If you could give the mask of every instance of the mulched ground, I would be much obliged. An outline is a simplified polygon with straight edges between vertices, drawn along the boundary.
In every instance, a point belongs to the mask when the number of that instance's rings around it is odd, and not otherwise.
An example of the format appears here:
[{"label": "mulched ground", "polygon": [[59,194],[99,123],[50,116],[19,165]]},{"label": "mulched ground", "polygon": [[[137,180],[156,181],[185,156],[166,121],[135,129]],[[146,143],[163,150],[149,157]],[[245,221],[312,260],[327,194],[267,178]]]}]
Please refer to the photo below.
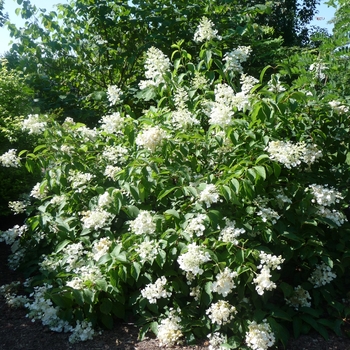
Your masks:
[{"label": "mulched ground", "polygon": [[[160,348],[157,341],[152,336],[140,342],[137,338],[138,334],[138,329],[132,324],[121,323],[112,330],[106,331],[89,341],[74,344],[70,344],[68,340],[69,334],[53,332],[42,326],[40,322],[33,322],[26,317],[26,311],[23,309],[10,309],[6,304],[4,300],[0,298],[0,350],[104,350],[108,349],[119,350],[152,350]],[[286,350],[350,350],[350,326],[344,329],[344,336],[340,337],[333,335],[327,340],[323,339],[319,334],[313,334],[306,336],[302,336],[298,339],[290,341]],[[11,282],[17,280],[19,276],[15,273],[7,268],[7,257],[9,253],[9,249],[4,243],[0,243],[0,286]],[[177,346],[170,349],[193,350],[208,350],[208,345],[205,341],[196,346]],[[282,350],[283,346],[278,346],[276,350]]]}]

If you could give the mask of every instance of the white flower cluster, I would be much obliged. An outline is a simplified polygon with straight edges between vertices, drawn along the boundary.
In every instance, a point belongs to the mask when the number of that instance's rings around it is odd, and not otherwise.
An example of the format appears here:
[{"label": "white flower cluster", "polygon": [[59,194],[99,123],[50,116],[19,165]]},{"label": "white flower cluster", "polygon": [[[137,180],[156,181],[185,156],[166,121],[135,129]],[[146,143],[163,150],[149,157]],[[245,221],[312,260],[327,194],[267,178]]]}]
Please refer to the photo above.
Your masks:
[{"label": "white flower cluster", "polygon": [[261,252],[259,256],[260,260],[260,265],[256,267],[262,271],[256,277],[253,281],[256,285],[255,289],[259,295],[263,295],[265,290],[271,291],[276,288],[276,284],[269,279],[272,277],[271,270],[280,269],[280,266],[284,261],[281,256],[277,256]]},{"label": "white flower cluster", "polygon": [[138,215],[134,220],[130,222],[130,230],[137,235],[150,235],[154,234],[156,229],[156,225],[153,221],[153,217],[149,211],[144,210],[140,210],[139,214]]},{"label": "white flower cluster", "polygon": [[228,302],[223,300],[219,300],[218,302],[211,305],[210,308],[206,310],[206,313],[211,320],[213,322],[218,324],[219,325],[224,325],[228,323],[232,320],[234,316],[237,312],[236,308],[228,303]]},{"label": "white flower cluster", "polygon": [[107,89],[107,97],[110,103],[110,106],[112,106],[120,102],[120,97],[122,93],[121,89],[119,88],[115,85],[109,85]]},{"label": "white flower cluster", "polygon": [[3,296],[7,305],[12,308],[16,308],[23,307],[27,302],[28,304],[29,300],[26,296],[21,295],[17,295],[18,289],[21,283],[17,281],[16,282],[12,282],[9,284],[7,284],[0,286],[0,296]]},{"label": "white flower cluster", "polygon": [[146,70],[145,75],[148,80],[141,80],[138,87],[142,90],[150,86],[156,87],[165,82],[163,75],[170,69],[171,64],[168,57],[164,55],[162,51],[154,47],[148,49],[146,55],[145,68]]},{"label": "white flower cluster", "polygon": [[[74,243],[70,244],[65,247],[65,251],[64,258],[59,260],[58,263],[62,266],[64,266],[65,271],[69,272],[79,267],[84,260],[84,259],[81,258],[88,252],[84,250],[84,248],[82,242]],[[55,264],[50,263],[50,259],[46,258],[42,263],[43,266],[52,270],[55,269]]]},{"label": "white flower cluster", "polygon": [[185,232],[192,238],[194,234],[198,237],[204,236],[203,235],[203,234],[206,228],[204,223],[207,218],[208,217],[204,214],[198,214],[198,215],[192,218],[187,221],[187,225],[184,231]]},{"label": "white flower cluster", "polygon": [[23,213],[25,212],[27,207],[30,203],[29,201],[9,201],[8,205],[10,209],[11,209],[14,214],[18,214]]},{"label": "white flower cluster", "polygon": [[92,250],[93,259],[96,261],[98,261],[101,257],[107,253],[112,243],[112,242],[109,238],[105,237],[103,237],[93,243]]},{"label": "white flower cluster", "polygon": [[22,126],[22,130],[29,130],[28,134],[39,134],[44,131],[48,123],[40,120],[40,116],[37,114],[34,115],[28,115],[28,118],[24,120],[23,121]]},{"label": "white flower cluster", "polygon": [[231,71],[241,73],[243,72],[243,68],[241,64],[242,63],[246,62],[251,52],[252,51],[250,46],[239,46],[238,48],[232,51],[225,54],[223,60],[226,61],[225,66],[225,71]]},{"label": "white flower cluster", "polygon": [[167,136],[166,132],[156,125],[155,127],[150,127],[146,128],[141,132],[138,135],[136,139],[136,144],[145,148],[152,152],[154,152],[158,146],[162,143],[163,140],[167,138]]},{"label": "white flower cluster", "polygon": [[341,102],[333,100],[334,101],[330,101],[329,104],[334,111],[339,114],[345,114],[349,112],[349,107],[346,106],[341,103]]},{"label": "white flower cluster", "polygon": [[275,341],[275,337],[272,331],[270,326],[267,322],[267,320],[263,320],[263,323],[257,324],[254,320],[248,327],[248,331],[245,339],[247,344],[251,349],[256,350],[266,350],[274,345]]},{"label": "white flower cluster", "polygon": [[41,320],[42,324],[49,327],[51,331],[60,332],[64,331],[67,332],[72,330],[72,327],[65,321],[59,318],[58,314],[59,308],[58,306],[54,307],[51,300],[46,298],[45,296],[52,287],[52,285],[46,285],[34,287],[34,292],[30,294],[30,297],[34,299],[24,305],[29,311],[26,316],[32,319],[33,323],[36,320]]},{"label": "white flower cluster", "polygon": [[317,265],[315,269],[308,280],[314,285],[314,289],[325,285],[329,283],[334,279],[337,277],[335,273],[333,273],[331,267],[327,266],[323,261],[321,264]]},{"label": "white flower cluster", "polygon": [[187,246],[187,252],[179,256],[177,260],[181,269],[190,274],[187,276],[196,275],[200,275],[205,271],[199,267],[200,265],[206,262],[210,261],[210,256],[208,252],[204,252],[202,248],[194,243],[192,243]]},{"label": "white flower cluster", "polygon": [[275,197],[277,201],[277,205],[278,205],[280,209],[283,209],[286,204],[292,204],[292,200],[286,195],[284,194],[283,190],[279,190],[276,195]]},{"label": "white flower cluster", "polygon": [[218,32],[215,28],[214,30],[214,25],[212,21],[207,18],[207,17],[203,16],[198,26],[194,35],[194,39],[192,39],[196,42],[200,42],[209,41],[216,38],[216,39],[221,40],[221,36],[218,36]]},{"label": "white flower cluster", "polygon": [[89,173],[84,173],[79,171],[75,171],[71,169],[70,171],[69,169],[69,175],[67,179],[71,184],[72,188],[76,190],[79,193],[83,192],[83,191],[86,187],[86,186],[95,176]]},{"label": "white flower cluster", "polygon": [[286,299],[286,304],[292,307],[296,310],[298,310],[300,306],[301,307],[311,307],[311,302],[307,300],[310,299],[311,301],[311,297],[308,291],[304,289],[299,285],[300,286],[295,287],[292,295],[290,298]]},{"label": "white flower cluster", "polygon": [[109,208],[110,206],[113,202],[113,198],[107,190],[106,192],[105,192],[99,196],[98,201],[98,207],[101,208]]},{"label": "white flower cluster", "polygon": [[184,88],[180,87],[176,92],[174,98],[174,102],[177,109],[171,113],[172,119],[171,121],[175,129],[176,128],[183,128],[185,129],[194,125],[199,125],[199,120],[192,116],[192,113],[188,109],[186,103],[188,100],[188,96],[187,92]]},{"label": "white flower cluster", "polygon": [[199,301],[199,300],[201,293],[202,288],[199,286],[194,286],[196,287],[191,287],[190,290],[190,296],[195,297],[193,298],[197,301]]},{"label": "white flower cluster", "polygon": [[316,63],[311,64],[309,68],[309,70],[313,72],[316,78],[320,80],[324,80],[326,76],[324,72],[329,69],[328,68],[324,63],[318,62],[314,62]]},{"label": "white flower cluster", "polygon": [[85,320],[81,322],[78,320],[75,327],[71,329],[72,334],[70,335],[69,340],[70,343],[74,343],[93,339],[93,337],[95,333],[94,329],[92,327],[92,323],[90,322],[85,321]]},{"label": "white flower cluster", "polygon": [[191,82],[193,89],[202,89],[207,86],[208,82],[205,76],[201,74],[202,73],[196,71],[194,76]]},{"label": "white flower cluster", "polygon": [[226,225],[221,231],[218,239],[223,242],[227,243],[231,243],[237,246],[239,242],[237,238],[246,232],[245,229],[241,228],[236,228],[235,225],[235,221],[230,221],[230,220],[226,218]]},{"label": "white flower cluster", "polygon": [[76,135],[79,137],[83,138],[84,140],[87,139],[93,141],[96,139],[99,134],[99,132],[94,127],[93,129],[89,128],[84,125],[81,125],[77,130]]},{"label": "white flower cluster", "polygon": [[210,207],[212,203],[217,203],[219,199],[219,194],[217,189],[215,185],[213,184],[207,184],[205,188],[200,192],[199,197],[199,202],[203,202],[205,203],[207,208],[209,208]]},{"label": "white flower cluster", "polygon": [[318,159],[322,157],[322,151],[318,149],[316,145],[312,144],[306,144],[303,142],[294,144],[289,141],[271,141],[266,149],[270,155],[270,159],[275,160],[280,163],[284,164],[288,169],[299,166],[303,162],[309,166],[313,163]]},{"label": "white flower cluster", "polygon": [[[99,267],[94,265],[93,266],[83,265],[78,267],[77,267],[72,271],[77,275],[71,279],[71,281],[66,282],[66,285],[74,289],[77,289],[82,290],[87,287],[86,285],[88,281],[91,289],[91,283],[96,289],[95,281],[104,279],[104,277]],[[83,262],[81,262],[86,264],[86,260],[83,260]]]},{"label": "white flower cluster", "polygon": [[317,211],[317,215],[328,219],[335,223],[339,227],[343,225],[346,220],[346,216],[341,212],[334,209],[330,209],[322,206],[320,206]]},{"label": "white flower cluster", "polygon": [[121,133],[121,131],[124,126],[125,122],[125,118],[121,116],[119,112],[115,112],[110,115],[103,116],[101,120],[101,129],[105,132],[110,134]]},{"label": "white flower cluster", "polygon": [[240,79],[241,85],[241,91],[244,95],[248,95],[254,86],[259,83],[259,80],[251,76],[246,74],[242,74]]},{"label": "white flower cluster", "polygon": [[163,275],[162,277],[157,279],[154,284],[149,284],[143,289],[141,291],[142,296],[147,299],[151,304],[155,304],[157,301],[157,299],[170,297],[173,294],[170,292],[166,292],[168,291],[164,288],[167,284],[167,280]]},{"label": "white flower cluster", "polygon": [[30,194],[30,196],[40,200],[45,198],[47,195],[47,189],[38,182],[33,188]]},{"label": "white flower cluster", "polygon": [[232,278],[236,278],[238,276],[238,272],[232,271],[227,267],[225,267],[224,271],[220,272],[216,277],[216,281],[212,283],[211,287],[211,291],[220,294],[224,297],[225,297],[231,292],[233,288],[237,288]]},{"label": "white flower cluster", "polygon": [[3,232],[0,232],[0,242],[4,242],[8,245],[12,245],[18,237],[20,237],[27,231],[28,227],[25,225],[22,226],[16,225],[14,227]]},{"label": "white flower cluster", "polygon": [[258,216],[261,216],[263,222],[266,222],[271,221],[272,224],[276,224],[277,220],[279,220],[280,216],[276,211],[270,208],[260,206],[259,210],[257,213]]},{"label": "white flower cluster", "polygon": [[2,166],[7,167],[12,167],[17,168],[21,166],[20,159],[17,155],[17,149],[11,149],[8,151],[0,156],[0,162]]},{"label": "white flower cluster", "polygon": [[170,314],[167,318],[162,320],[160,325],[158,325],[158,332],[157,337],[160,346],[173,346],[178,343],[180,339],[183,335],[181,331],[181,327],[180,322],[181,322],[181,318],[175,314],[174,310],[171,310]]},{"label": "white flower cluster", "polygon": [[140,258],[140,263],[144,263],[147,261],[152,263],[152,262],[156,257],[159,251],[159,244],[158,242],[153,240],[149,240],[146,238],[147,239],[140,243],[139,244],[135,249]]},{"label": "white flower cluster", "polygon": [[221,345],[227,342],[227,338],[225,335],[218,333],[220,332],[214,332],[216,333],[209,334],[208,337],[209,341],[209,345],[208,350],[223,350],[227,349],[221,346]]},{"label": "white flower cluster", "polygon": [[104,172],[104,175],[112,180],[115,180],[116,176],[122,169],[120,167],[111,165],[107,165]]},{"label": "white flower cluster", "polygon": [[330,206],[340,202],[341,199],[343,199],[341,193],[336,190],[332,187],[328,187],[328,185],[323,186],[321,185],[311,184],[313,185],[309,185],[309,187],[314,197],[314,199],[312,199],[312,202],[322,206]]},{"label": "white flower cluster", "polygon": [[106,226],[112,218],[112,214],[107,211],[100,208],[96,208],[96,209],[83,212],[82,215],[83,213],[82,223],[84,228],[98,230]]}]

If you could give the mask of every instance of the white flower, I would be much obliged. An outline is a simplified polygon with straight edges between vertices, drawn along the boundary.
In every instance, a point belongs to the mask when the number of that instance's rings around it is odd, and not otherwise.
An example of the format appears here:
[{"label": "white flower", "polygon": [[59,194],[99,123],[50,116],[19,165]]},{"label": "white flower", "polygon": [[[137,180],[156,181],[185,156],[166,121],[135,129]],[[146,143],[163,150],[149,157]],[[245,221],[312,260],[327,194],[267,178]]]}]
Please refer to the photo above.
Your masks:
[{"label": "white flower", "polygon": [[192,238],[194,234],[198,237],[202,236],[204,232],[206,227],[205,228],[204,222],[207,218],[208,217],[204,214],[198,214],[197,216],[192,218],[188,220],[187,225],[184,231],[191,236]]},{"label": "white flower", "polygon": [[209,208],[210,207],[212,203],[214,203],[218,202],[219,198],[219,194],[215,185],[211,184],[207,184],[205,188],[200,192],[199,197],[199,202],[203,202],[205,203],[207,208]]},{"label": "white flower", "polygon": [[35,198],[40,200],[41,199],[45,198],[47,194],[47,192],[46,188],[41,186],[41,183],[38,182],[33,188],[30,194],[30,196],[34,197]]},{"label": "white flower", "polygon": [[79,194],[80,193],[86,188],[86,186],[95,176],[89,173],[84,173],[79,171],[75,171],[71,169],[69,172],[69,175],[67,179],[71,184],[72,188],[76,190]]},{"label": "white flower", "polygon": [[276,224],[277,221],[280,217],[280,215],[274,210],[270,208],[266,207],[260,207],[260,209],[257,213],[257,215],[261,216],[263,222],[266,222],[271,221],[272,224]]},{"label": "white flower", "polygon": [[244,95],[248,95],[253,87],[260,81],[255,78],[246,74],[242,74],[240,79],[241,85],[241,90]]},{"label": "white flower", "polygon": [[145,129],[140,133],[138,135],[136,139],[136,144],[140,146],[142,146],[152,152],[156,151],[155,150],[162,142],[166,137],[166,132],[157,126],[153,127],[149,127]]},{"label": "white flower", "polygon": [[251,349],[256,350],[266,350],[274,345],[275,341],[275,337],[272,331],[270,326],[265,319],[262,324],[257,324],[254,320],[248,327],[248,331],[245,339],[247,344]]},{"label": "white flower", "polygon": [[241,73],[243,72],[243,68],[241,64],[241,63],[246,62],[251,52],[252,51],[250,46],[239,46],[238,48],[232,51],[225,54],[223,60],[226,61],[225,67],[225,71],[231,71]]},{"label": "white flower", "polygon": [[181,269],[186,272],[195,275],[200,275],[205,271],[199,267],[200,265],[210,260],[210,256],[208,252],[203,252],[202,248],[194,243],[190,243],[187,248],[187,252],[179,256],[177,260]]},{"label": "white flower", "polygon": [[113,114],[109,115],[103,116],[101,120],[102,126],[101,124],[101,129],[106,132],[110,134],[121,132],[121,131],[124,126],[125,122],[125,118],[121,116],[119,112],[114,112]]},{"label": "white flower", "polygon": [[214,333],[208,335],[209,341],[209,345],[208,350],[224,350],[227,349],[221,346],[221,345],[227,342],[226,336],[217,332]]},{"label": "white flower", "polygon": [[94,242],[92,248],[92,252],[93,258],[96,262],[97,261],[105,254],[106,254],[110,247],[112,243],[109,238],[105,237],[102,238]]},{"label": "white flower", "polygon": [[117,146],[105,146],[102,153],[102,157],[108,162],[112,164],[122,163],[123,160],[128,153],[129,152],[127,148],[120,145],[115,145]]},{"label": "white flower", "polygon": [[154,86],[156,87],[165,82],[163,77],[170,68],[170,61],[168,57],[164,55],[162,51],[154,47],[152,47],[147,50],[146,57],[145,66],[146,70],[145,75],[147,79],[146,81],[144,80],[139,83],[139,86],[141,90],[146,88],[150,86]]},{"label": "white flower", "polygon": [[144,235],[142,234],[150,235],[154,234],[156,229],[156,225],[153,221],[153,218],[150,212],[145,210],[141,210],[138,215],[134,220],[130,222],[130,230],[137,235]]},{"label": "white flower", "polygon": [[329,283],[334,279],[337,277],[335,273],[333,273],[331,267],[327,266],[323,261],[322,264],[317,265],[315,269],[312,274],[308,280],[314,285],[314,289],[325,285]]},{"label": "white flower", "polygon": [[139,244],[135,249],[140,258],[141,263],[145,263],[147,261],[152,262],[156,257],[159,251],[159,243],[156,241],[147,239]]},{"label": "white flower", "polygon": [[104,174],[106,176],[112,180],[115,180],[117,173],[119,173],[122,169],[120,167],[111,165],[107,165],[105,169]]},{"label": "white flower", "polygon": [[76,324],[75,328],[72,329],[72,333],[69,338],[69,342],[71,343],[75,343],[80,341],[84,341],[93,339],[94,331],[92,327],[92,323],[90,322],[85,321],[85,320],[81,322],[78,320]]},{"label": "white flower", "polygon": [[18,237],[20,237],[27,231],[28,227],[25,225],[22,226],[16,225],[14,227],[3,232],[0,231],[0,242],[4,242],[8,245],[12,245]]},{"label": "white flower", "polygon": [[217,35],[218,31],[214,29],[214,25],[212,21],[207,18],[207,17],[203,16],[198,26],[194,35],[194,41],[197,42],[209,41],[216,38],[221,41],[221,37]]},{"label": "white flower", "polygon": [[195,118],[189,110],[184,108],[185,109],[178,109],[172,112],[171,114],[172,118],[171,122],[176,129],[185,129],[194,125],[199,125],[199,120]]},{"label": "white flower", "polygon": [[99,208],[97,208],[97,209],[89,211],[87,211],[83,213],[84,217],[82,219],[83,227],[85,228],[97,230],[102,228],[106,226],[112,218],[112,214],[106,211]]},{"label": "white flower", "polygon": [[301,307],[310,307],[312,303],[307,300],[310,299],[311,301],[311,297],[308,291],[304,289],[299,285],[300,286],[298,286],[294,288],[294,292],[290,298],[286,299],[286,304],[292,307],[296,310],[298,310],[300,306]]},{"label": "white flower", "polygon": [[310,71],[314,72],[316,78],[320,80],[324,80],[326,76],[324,72],[324,71],[328,69],[328,68],[324,63],[318,62],[314,62],[316,63],[311,64],[309,68]]},{"label": "white flower", "polygon": [[26,209],[26,208],[30,203],[29,201],[10,201],[9,204],[9,208],[15,213],[13,214],[17,214],[24,213]]},{"label": "white flower", "polygon": [[109,85],[107,91],[107,96],[111,106],[117,104],[119,101],[120,103],[120,97],[122,92],[120,88],[119,88],[115,85]]},{"label": "white flower", "polygon": [[341,102],[333,100],[334,101],[330,101],[329,104],[334,111],[339,114],[344,114],[349,112],[349,107],[345,106],[346,105],[341,104]]},{"label": "white flower", "polygon": [[226,218],[226,225],[221,231],[218,239],[223,242],[227,243],[231,243],[235,245],[239,243],[237,239],[240,235],[246,232],[245,229],[241,228],[236,228],[235,225],[235,221],[230,221],[230,220]]},{"label": "white flower", "polygon": [[167,283],[166,277],[162,276],[162,277],[157,279],[154,284],[149,284],[143,289],[141,291],[142,296],[147,299],[152,304],[156,303],[157,299],[170,297],[172,293],[166,291],[165,287]]},{"label": "white flower", "polygon": [[336,190],[332,187],[328,187],[328,185],[324,186],[320,185],[313,184],[309,186],[314,197],[313,201],[311,202],[316,203],[322,206],[330,206],[332,205],[340,202],[340,199],[343,199],[341,193]]},{"label": "white flower", "polygon": [[218,324],[219,325],[224,325],[228,323],[233,319],[233,315],[237,313],[237,311],[235,307],[231,305],[226,301],[222,300],[221,300],[216,303],[212,304],[208,310],[206,310],[206,313],[211,320],[213,322]]},{"label": "white flower", "polygon": [[17,168],[21,166],[20,159],[16,154],[17,150],[17,149],[11,149],[8,151],[0,156],[0,162],[2,166],[7,167],[13,167]]},{"label": "white flower", "polygon": [[180,339],[183,335],[181,331],[181,324],[180,326],[181,319],[180,317],[175,315],[173,309],[168,318],[162,320],[160,325],[158,325],[158,331],[157,338],[159,341],[159,345],[162,346],[173,346],[177,343],[178,343]]},{"label": "white flower", "polygon": [[331,209],[321,206],[319,206],[317,211],[317,215],[321,216],[328,219],[332,221],[338,226],[341,227],[339,226],[343,225],[346,220],[346,216],[341,212],[334,209],[331,210]]},{"label": "white flower", "polygon": [[231,271],[227,266],[225,269],[216,276],[216,281],[212,283],[211,287],[211,291],[220,294],[224,297],[225,297],[231,292],[233,288],[236,288],[233,278],[237,277],[238,276],[237,272],[233,271]]},{"label": "white flower", "polygon": [[264,252],[261,252],[259,255],[260,261],[260,265],[256,267],[260,269],[264,266],[262,265],[264,265],[270,269],[275,270],[275,269],[279,270],[281,269],[280,265],[284,262],[285,258],[284,260],[281,255],[279,256],[268,254]]},{"label": "white flower", "polygon": [[266,84],[269,86],[268,92],[269,91],[276,93],[279,93],[285,91],[286,89],[281,83],[279,79],[280,79],[280,75],[278,74],[272,74],[270,81]]},{"label": "white flower", "polygon": [[22,130],[29,130],[28,134],[39,134],[45,130],[47,125],[47,123],[42,121],[40,121],[40,116],[37,114],[33,115],[28,115],[28,118],[23,121],[22,126]]},{"label": "white flower", "polygon": [[113,202],[113,198],[106,190],[106,192],[99,196],[98,201],[98,207],[103,208],[103,207],[108,208],[111,204]]},{"label": "white flower", "polygon": [[269,279],[273,276],[270,274],[270,270],[267,266],[263,266],[260,273],[257,276],[253,281],[256,285],[255,289],[259,295],[263,295],[265,290],[271,291],[272,290],[276,288],[276,284]]}]

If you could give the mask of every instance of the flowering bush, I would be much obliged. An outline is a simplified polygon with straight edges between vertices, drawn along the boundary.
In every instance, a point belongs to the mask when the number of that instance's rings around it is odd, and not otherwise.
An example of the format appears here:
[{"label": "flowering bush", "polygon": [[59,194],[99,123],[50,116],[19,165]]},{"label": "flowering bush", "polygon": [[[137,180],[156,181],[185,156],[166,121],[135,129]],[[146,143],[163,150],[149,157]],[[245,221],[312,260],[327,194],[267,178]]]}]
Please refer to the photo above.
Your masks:
[{"label": "flowering bush", "polygon": [[[90,339],[98,326],[112,327],[114,318],[133,319],[140,325],[140,337],[150,330],[156,333],[161,345],[171,345],[182,342],[192,343],[197,338],[209,337],[211,348],[267,349],[279,341],[286,343],[292,327],[295,337],[313,328],[326,337],[328,328],[339,333],[342,318],[349,312],[343,299],[349,287],[346,277],[349,266],[349,226],[344,212],[349,196],[346,184],[348,177],[349,119],[345,113],[339,113],[327,102],[339,99],[346,108],[348,103],[333,91],[327,97],[319,86],[321,77],[309,70],[308,83],[293,79],[283,70],[265,83],[265,69],[258,80],[242,73],[241,64],[254,54],[248,47],[232,48],[224,54],[214,46],[219,38],[211,22],[204,17],[194,40],[203,42],[198,58],[192,59],[180,44],[174,45],[173,63],[153,47],[146,56],[146,81],[142,82],[137,98],[146,98],[150,107],[139,116],[123,100],[123,93],[116,86],[109,90],[111,104],[116,103],[114,114],[102,118],[99,126],[93,129],[67,118],[62,124],[48,120],[36,127],[44,129],[45,142],[32,151],[10,152],[1,156],[5,166],[28,162],[28,168],[39,167],[43,173],[42,181],[33,188],[26,209],[28,216],[24,227],[10,229],[1,235],[11,246],[10,264],[14,269],[23,266],[28,275],[26,287],[32,291],[27,305],[29,317],[40,320],[51,329],[73,331],[71,341]],[[27,118],[22,125],[34,125]]]}]

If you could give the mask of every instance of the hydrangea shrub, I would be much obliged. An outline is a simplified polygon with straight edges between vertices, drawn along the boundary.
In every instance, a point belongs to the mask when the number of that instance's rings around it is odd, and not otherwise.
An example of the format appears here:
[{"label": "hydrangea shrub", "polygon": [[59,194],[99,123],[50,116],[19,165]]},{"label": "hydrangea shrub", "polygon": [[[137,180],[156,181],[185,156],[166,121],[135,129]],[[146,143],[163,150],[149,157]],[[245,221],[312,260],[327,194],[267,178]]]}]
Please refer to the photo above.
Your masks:
[{"label": "hydrangea shrub", "polygon": [[[286,343],[290,334],[295,336],[313,329],[327,337],[327,329],[339,332],[342,319],[349,311],[347,304],[349,256],[349,225],[345,214],[349,195],[346,182],[348,178],[349,122],[346,99],[332,91],[325,95],[327,72],[323,76],[308,67],[314,62],[304,58],[307,81],[294,80],[284,67],[267,79],[268,67],[258,78],[243,74],[244,63],[254,54],[249,47],[231,47],[224,53],[216,48],[216,41],[221,39],[210,20],[203,18],[194,38],[202,44],[198,57],[193,58],[176,43],[172,61],[156,48],[149,49],[146,56],[145,75],[136,98],[146,100],[149,107],[136,116],[131,107],[123,103],[123,92],[115,85],[107,91],[115,112],[102,118],[98,126],[92,128],[68,118],[61,124],[41,115],[35,123],[23,122],[29,133],[41,129],[45,142],[32,151],[9,151],[0,157],[3,166],[25,163],[29,169],[40,167],[44,177],[32,190],[29,203],[17,204],[29,214],[25,224],[2,233],[1,239],[11,245],[10,267],[24,266],[28,275],[26,286],[31,292],[27,301],[28,316],[41,321],[53,330],[72,332],[71,341],[88,340],[100,326],[111,328],[115,319],[135,320],[140,326],[140,337],[153,330],[161,345],[170,346],[181,342],[188,343],[208,337],[211,348],[267,349],[278,342]],[[297,75],[301,68],[291,67]],[[337,100],[344,108],[335,108]]]}]

